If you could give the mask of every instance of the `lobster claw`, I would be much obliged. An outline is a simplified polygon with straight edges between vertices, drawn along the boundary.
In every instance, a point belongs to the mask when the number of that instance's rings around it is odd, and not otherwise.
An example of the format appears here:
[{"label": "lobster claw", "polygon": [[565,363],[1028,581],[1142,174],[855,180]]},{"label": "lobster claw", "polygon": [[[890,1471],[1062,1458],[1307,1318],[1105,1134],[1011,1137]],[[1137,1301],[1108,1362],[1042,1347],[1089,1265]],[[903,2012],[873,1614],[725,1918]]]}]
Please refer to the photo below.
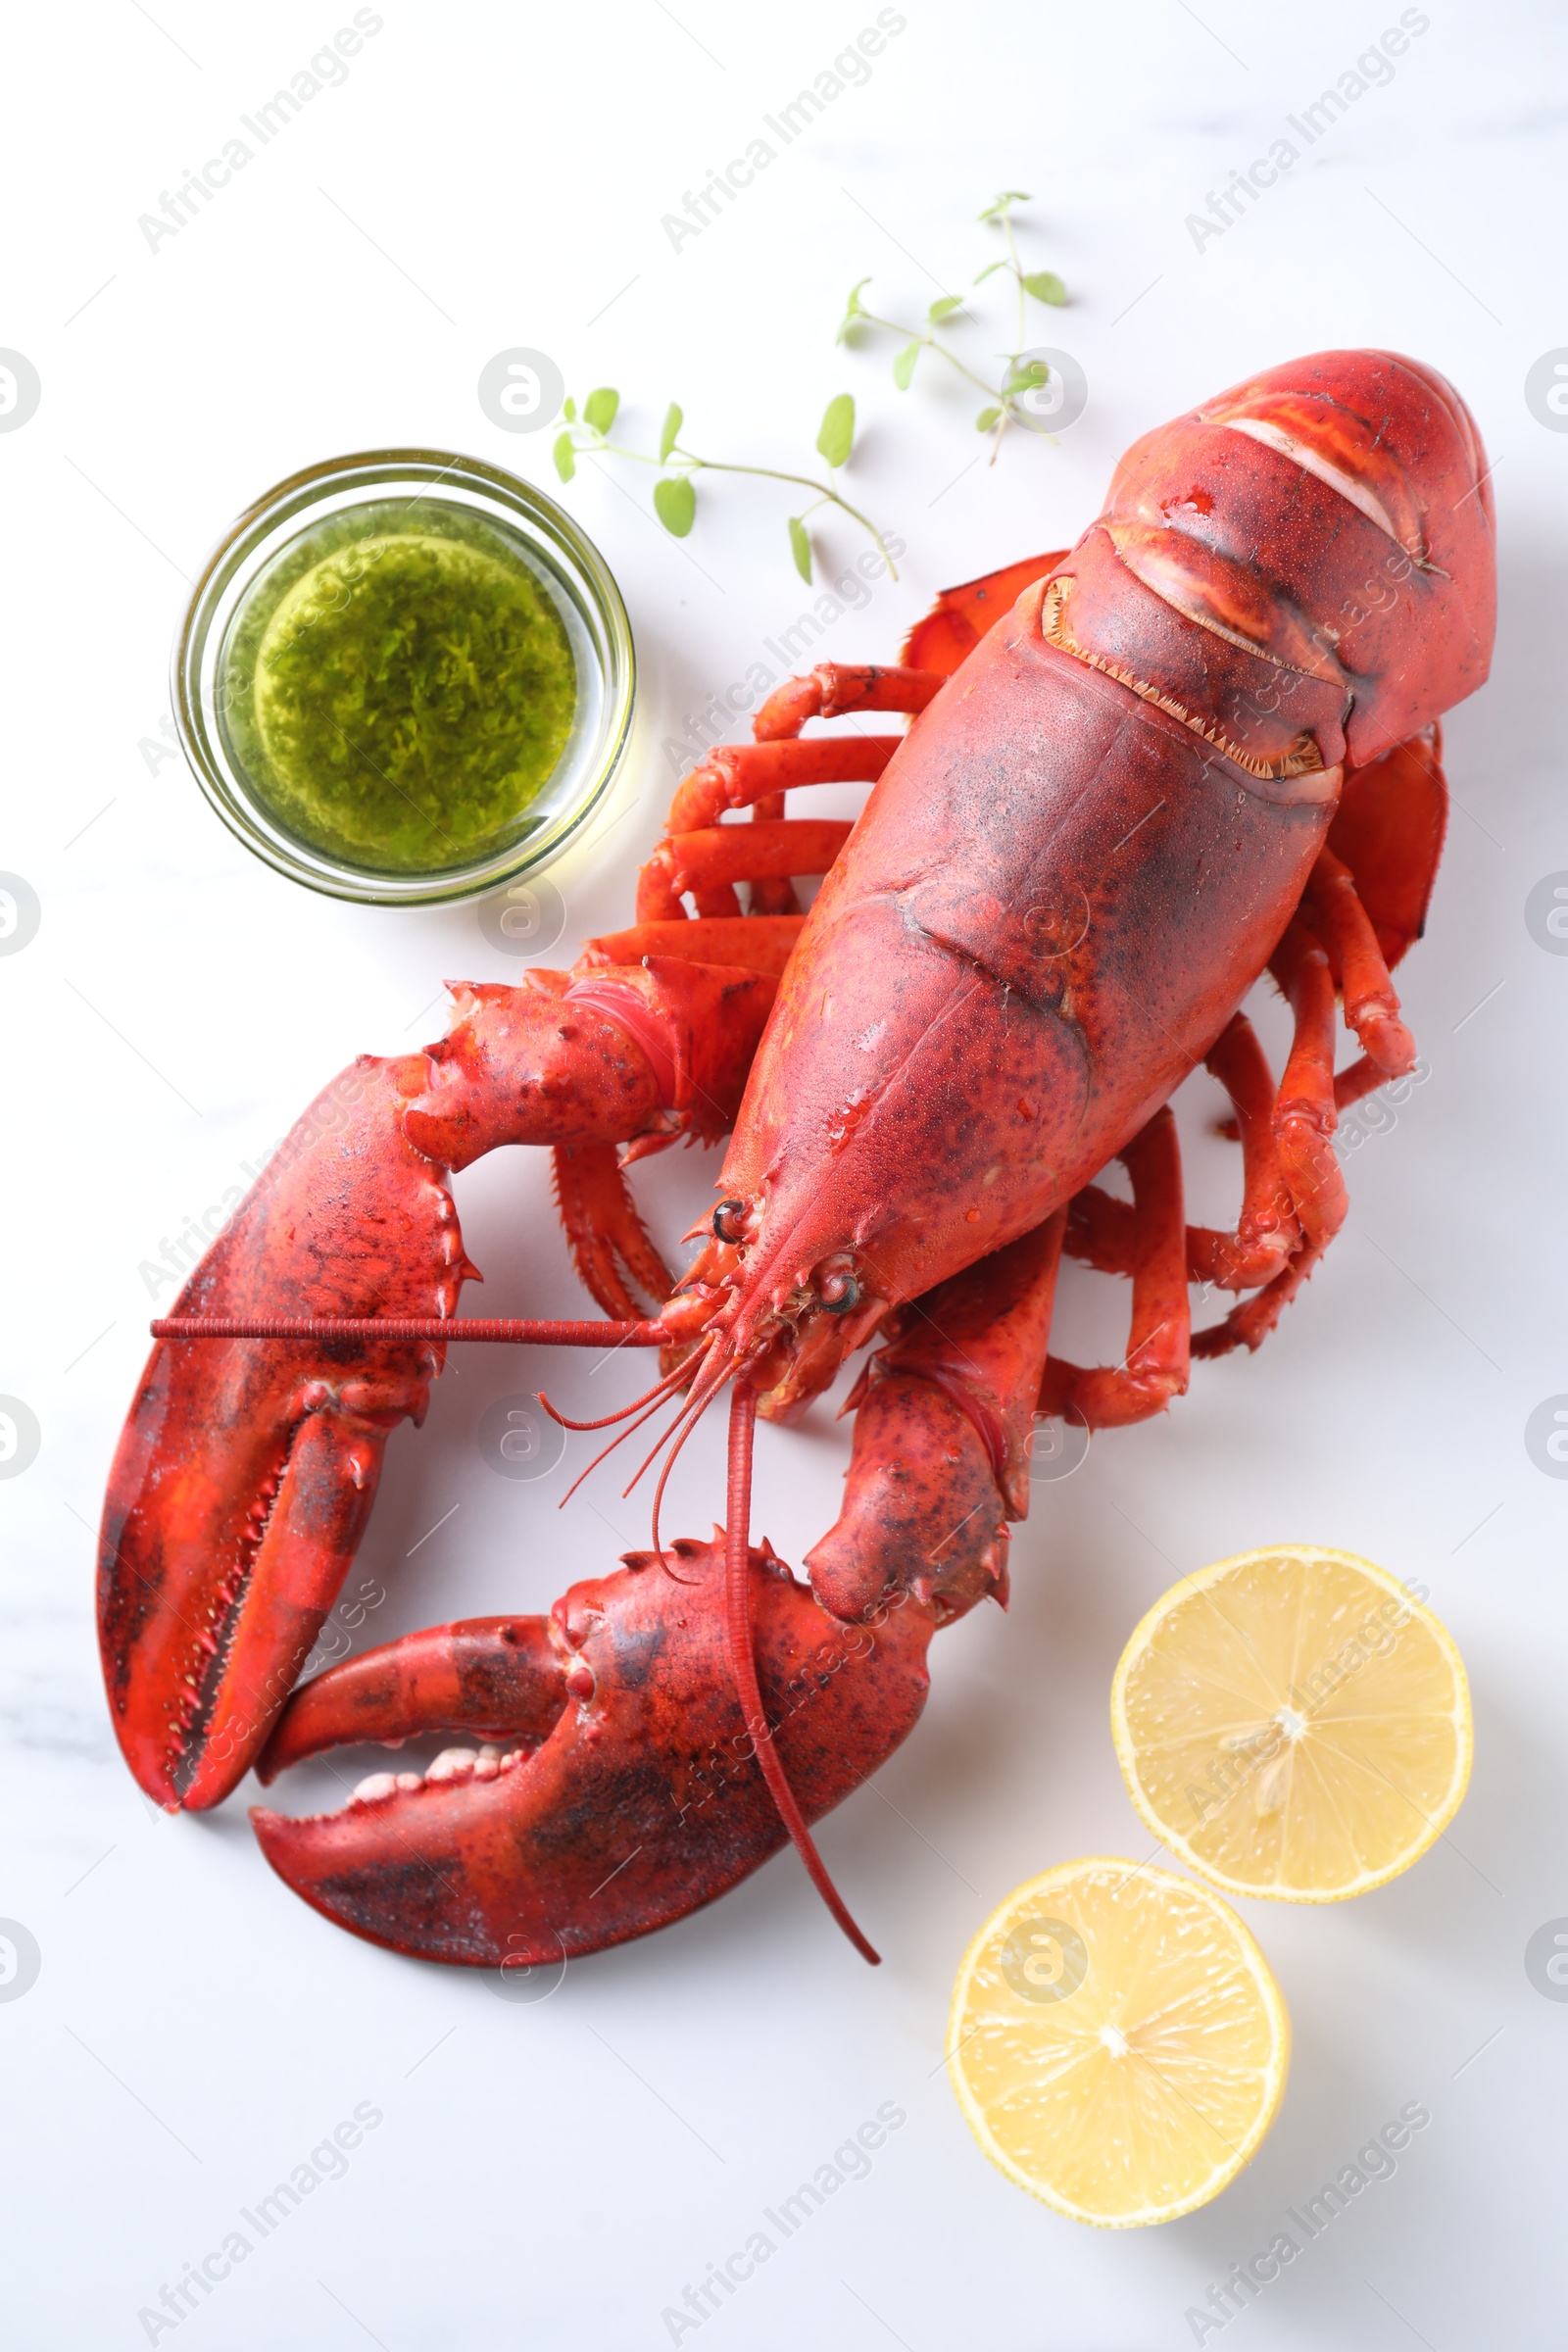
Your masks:
[{"label": "lobster claw", "polygon": [[[261,1763],[264,1776],[331,1742],[461,1726],[521,1740],[506,1754],[452,1750],[423,1774],[375,1774],[341,1812],[295,1820],[260,1807],[251,1815],[266,1856],[291,1888],[336,1924],[405,1954],[476,1967],[545,1965],[625,1941],[699,1909],[754,1870],[785,1842],[786,1833],[761,1775],[725,1661],[723,1531],[710,1543],[674,1542],[665,1554],[627,1553],[621,1572],[570,1588],[546,1620],[493,1620],[422,1634],[328,1671],[293,1697]],[[849,1624],[828,1612],[764,1544],[749,1552],[757,1663],[765,1715],[805,1815],[814,1822],[866,1778],[913,1728],[928,1690],[926,1650],[938,1614],[914,1595],[897,1594],[866,1623]]]},{"label": "lobster claw", "polygon": [[[112,1713],[122,1748],[141,1788],[167,1808],[200,1809],[219,1802],[244,1775],[289,1692],[351,1564],[373,1502],[388,1435],[404,1416],[421,1421],[444,1349],[425,1343],[163,1341],[154,1348],[121,1440],[106,1492],[99,1573],[100,1642]],[[408,1141],[402,1113],[428,1083],[430,1061],[422,1054],[352,1063],[309,1108],[195,1270],[175,1305],[179,1314],[451,1315],[469,1273],[444,1170]]]}]

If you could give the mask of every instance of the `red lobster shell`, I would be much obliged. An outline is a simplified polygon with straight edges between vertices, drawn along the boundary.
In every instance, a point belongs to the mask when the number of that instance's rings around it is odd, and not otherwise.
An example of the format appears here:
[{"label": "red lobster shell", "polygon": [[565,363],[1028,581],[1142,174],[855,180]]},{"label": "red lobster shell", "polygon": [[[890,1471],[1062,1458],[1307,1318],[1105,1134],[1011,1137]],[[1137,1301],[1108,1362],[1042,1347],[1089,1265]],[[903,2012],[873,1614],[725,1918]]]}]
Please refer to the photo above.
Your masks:
[{"label": "red lobster shell", "polygon": [[[415,1773],[373,1775],[341,1814],[256,1822],[274,1867],[329,1918],[398,1949],[479,1966],[551,1960],[637,1936],[712,1898],[792,1836],[846,1927],[808,1828],[891,1752],[920,1712],[930,1633],[1005,1585],[1006,1525],[1027,1511],[1029,1441],[1038,1412],[1102,1425],[1160,1411],[1187,1384],[1190,1355],[1259,1344],[1345,1218],[1336,1110],[1414,1060],[1389,974],[1423,926],[1446,812],[1436,719],[1486,679],[1494,620],[1493,519],[1484,455],[1463,403],[1432,370],[1381,352],[1333,352],[1268,371],[1139,441],[1079,544],[946,595],[895,668],[822,668],[772,697],[749,745],[712,753],[682,785],[627,932],[590,944],[573,972],[458,990],[453,1030],[426,1054],[356,1064],[321,1100],[193,1277],[149,1364],[109,1483],[100,1613],[111,1708],[131,1769],[165,1804],[216,1803],[259,1757],[264,1777],[325,1746],[440,1729],[496,1740]],[[666,1345],[664,1384],[685,1428],[726,1382],[734,1384],[727,1532],[653,1551],[566,1593],[549,1619],[489,1619],[408,1637],[289,1691],[364,1531],[389,1428],[422,1411],[467,1273],[447,1176],[498,1143],[552,1145],[569,1240],[611,1332]],[[843,1514],[809,1556],[809,1589],[749,1539],[752,1418],[795,1416],[871,1337]],[[678,1137],[733,1127],[710,1240],[675,1295],[630,1202],[623,1165]],[[1233,1234],[1187,1227],[1169,1096],[1201,1061],[1230,1089],[1244,1155],[1245,1203]],[[1062,1250],[1133,1278],[1132,1338],[1120,1366],[1081,1369],[1047,1352]],[[1266,967],[1294,1004],[1296,1041],[1278,1086],[1239,1006]],[[784,816],[786,791],[854,776],[875,781],[855,828]],[[805,722],[858,710],[911,713],[906,736],[801,739]],[[1248,1294],[1219,1324],[1190,1334],[1190,1280]],[[1336,999],[1363,1055],[1335,1076]],[[1132,1176],[1131,1204],[1092,1181],[1118,1157]],[[804,921],[790,878],[828,869]]]}]

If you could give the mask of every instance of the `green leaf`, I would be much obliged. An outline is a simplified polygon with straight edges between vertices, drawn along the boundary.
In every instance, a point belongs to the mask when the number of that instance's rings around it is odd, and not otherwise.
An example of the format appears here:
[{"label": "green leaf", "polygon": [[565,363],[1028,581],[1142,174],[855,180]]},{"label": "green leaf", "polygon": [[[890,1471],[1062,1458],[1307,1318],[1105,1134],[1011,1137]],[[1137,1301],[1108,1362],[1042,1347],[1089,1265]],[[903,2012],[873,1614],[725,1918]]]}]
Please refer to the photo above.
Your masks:
[{"label": "green leaf", "polygon": [[672,535],[682,539],[691,531],[695,517],[696,498],[694,486],[689,476],[683,474],[663,477],[655,484],[653,495],[655,510],[660,520]]},{"label": "green leaf", "polygon": [[588,425],[602,433],[608,433],[614,421],[619,407],[619,393],[614,389],[604,387],[592,391],[584,404],[583,416]]},{"label": "green leaf", "polygon": [[1002,389],[1004,398],[1009,398],[1024,392],[1038,389],[1049,381],[1050,369],[1047,362],[1035,360],[1022,365],[1015,360],[1010,363]]},{"label": "green leaf", "polygon": [[659,459],[662,464],[667,461],[683,423],[683,413],[678,404],[671,402],[665,414],[660,434]]},{"label": "green leaf", "polygon": [[853,397],[847,394],[840,394],[830,401],[824,413],[816,440],[815,446],[830,467],[836,468],[846,462],[851,452],[855,429],[855,405]]},{"label": "green leaf", "polygon": [[1056,273],[1050,271],[1039,271],[1023,274],[1021,282],[1027,292],[1042,303],[1054,306],[1065,305],[1067,297],[1064,283]]},{"label": "green leaf", "polygon": [[568,396],[564,403],[563,415],[567,423],[571,423],[577,421],[577,410],[575,400]]},{"label": "green leaf", "polygon": [[575,475],[574,446],[569,432],[562,432],[553,445],[553,457],[557,472],[563,483],[570,482]]},{"label": "green leaf", "polygon": [[1031,201],[1029,195],[1022,191],[1003,191],[978,217],[981,221],[1004,218],[1013,203]]},{"label": "green leaf", "polygon": [[999,406],[990,406],[980,412],[975,420],[975,426],[978,431],[985,432],[991,429],[1003,413]]},{"label": "green leaf", "polygon": [[851,326],[864,315],[859,300],[861,289],[871,279],[867,276],[858,281],[852,290],[847,303],[845,314],[835,336],[835,342],[843,343]]},{"label": "green leaf", "polygon": [[802,518],[792,515],[788,521],[789,539],[796,569],[807,583],[810,584],[812,576],[812,557],[809,537]]},{"label": "green leaf", "polygon": [[921,347],[921,343],[917,340],[910,343],[896,356],[893,365],[893,374],[896,385],[902,390],[909,387]]},{"label": "green leaf", "polygon": [[939,322],[962,308],[961,297],[943,297],[931,304],[928,311],[928,320],[933,323]]}]

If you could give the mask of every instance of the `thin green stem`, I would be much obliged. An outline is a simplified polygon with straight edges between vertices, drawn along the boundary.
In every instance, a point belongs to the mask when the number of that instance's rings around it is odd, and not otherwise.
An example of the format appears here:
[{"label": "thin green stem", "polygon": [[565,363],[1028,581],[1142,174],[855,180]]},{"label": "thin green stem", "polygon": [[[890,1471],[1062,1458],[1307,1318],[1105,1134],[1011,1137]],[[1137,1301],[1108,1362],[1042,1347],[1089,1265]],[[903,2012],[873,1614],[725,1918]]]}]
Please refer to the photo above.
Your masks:
[{"label": "thin green stem", "polygon": [[[660,466],[662,463],[656,457],[618,445],[601,437],[583,441],[574,441],[573,447],[583,454],[607,454],[619,456],[645,465]],[[578,428],[590,431],[594,428]]]},{"label": "thin green stem", "polygon": [[[994,465],[1002,440],[1011,424],[1044,438],[1054,439],[1048,428],[1020,405],[1020,392],[1028,386],[994,386],[965,365],[949,345],[939,339],[940,330],[917,330],[865,310],[859,303],[859,286],[856,288],[846,327],[858,320],[904,337],[918,348],[936,352],[986,396],[997,412],[987,430],[991,444],[988,464]],[[1017,307],[1016,347],[1008,357],[1008,375],[1017,374],[1028,328],[1027,290],[1011,209],[1012,198],[1000,198],[980,219],[1000,224],[1005,240],[1006,254],[982,270],[976,284],[1005,269],[1014,278]]]},{"label": "thin green stem", "polygon": [[865,530],[888,565],[890,579],[898,581],[897,567],[882,536],[870,518],[855,507],[832,486],[799,474],[759,466],[709,460],[674,443],[665,460],[611,442],[591,427],[579,426],[574,430],[585,431],[594,437],[584,441],[573,440],[573,446],[584,454],[605,454],[618,456],[664,470],[672,460],[680,460],[688,472],[716,470],[781,480],[816,492],[818,504],[832,504]]},{"label": "thin green stem", "polygon": [[1017,354],[1022,352],[1026,328],[1026,306],[1022,272],[1018,257],[1010,211],[1005,221],[1008,250],[1017,292]]},{"label": "thin green stem", "polygon": [[890,578],[897,580],[898,575],[894,562],[880,533],[867,515],[857,509],[834,488],[809,477],[763,466],[709,460],[682,449],[676,443],[670,455],[683,457],[693,469],[720,470],[781,480],[816,492],[819,503],[829,503],[836,506],[867,531],[888,565]]},{"label": "thin green stem", "polygon": [[1018,307],[1017,349],[1021,354],[1026,327],[1025,288],[1009,211],[1004,220],[1011,270],[1016,282]]},{"label": "thin green stem", "polygon": [[903,335],[943,357],[991,400],[1000,400],[1004,397],[999,390],[973,371],[946,345],[935,339],[930,333],[912,329],[864,311],[858,315],[868,323],[882,326],[897,334]]},{"label": "thin green stem", "polygon": [[[993,439],[989,464],[994,464],[998,447],[1009,422],[1046,437],[1045,428],[1017,407],[1015,395],[992,384],[969,368],[949,347],[928,332],[918,332],[904,324],[862,310],[857,315],[867,323],[881,327],[913,341],[942,357],[997,406],[1001,412],[995,425],[991,428]],[[1020,274],[1019,279],[1020,312],[1024,308]],[[1024,324],[1020,320],[1020,343]]]}]

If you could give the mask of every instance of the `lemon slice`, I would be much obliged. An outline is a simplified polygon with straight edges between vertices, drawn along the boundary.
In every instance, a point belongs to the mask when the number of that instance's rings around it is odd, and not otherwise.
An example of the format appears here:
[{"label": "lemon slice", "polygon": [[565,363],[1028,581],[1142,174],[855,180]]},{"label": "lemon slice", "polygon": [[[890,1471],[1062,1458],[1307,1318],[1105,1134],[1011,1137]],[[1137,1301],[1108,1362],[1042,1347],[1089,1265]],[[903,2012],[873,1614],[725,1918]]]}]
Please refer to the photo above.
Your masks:
[{"label": "lemon slice", "polygon": [[1389,1573],[1353,1555],[1314,1546],[1287,1544],[1222,1561],[1173,1587],[1139,1623],[1119,1662],[1112,1685],[1112,1730],[1119,1761],[1138,1812],[1171,1852],[1227,1891],[1313,1902],[1336,1901],[1379,1886],[1410,1866],[1442,1833],[1463,1798],[1472,1759],[1472,1721],[1463,1664],[1447,1630]]},{"label": "lemon slice", "polygon": [[1228,1905],[1202,1886],[1132,1861],[1097,1858],[1070,1862],[1018,1887],[982,1927],[958,1969],[949,2031],[948,2067],[957,2098],[982,2149],[1012,2180],[1070,2218],[1106,2228],[1166,2222],[1210,2200],[1248,2164],[1274,2120],[1286,2079],[1291,2030],[1282,1997],[1257,1944]]}]

